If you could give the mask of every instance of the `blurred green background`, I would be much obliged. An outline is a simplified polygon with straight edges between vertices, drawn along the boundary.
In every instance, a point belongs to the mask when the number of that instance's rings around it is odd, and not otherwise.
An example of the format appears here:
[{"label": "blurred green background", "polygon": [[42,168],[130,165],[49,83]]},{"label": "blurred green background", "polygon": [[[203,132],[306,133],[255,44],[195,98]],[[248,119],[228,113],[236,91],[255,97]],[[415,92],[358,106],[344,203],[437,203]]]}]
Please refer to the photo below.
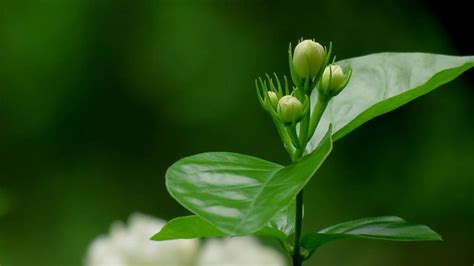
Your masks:
[{"label": "blurred green background", "polygon": [[[188,213],[168,195],[164,185],[164,173],[170,164],[184,156],[207,151],[233,151],[252,155],[285,164],[288,159],[270,120],[258,104],[253,83],[255,77],[266,72],[287,73],[287,46],[301,37],[314,38],[323,43],[333,41],[338,59],[385,51],[418,51],[449,54],[473,54],[451,30],[443,11],[420,1],[402,0],[398,1],[380,0],[361,1],[339,0],[290,2],[278,1],[238,1],[20,0],[0,2],[0,265],[81,265],[88,244],[98,235],[106,233],[112,221],[125,218],[137,211],[168,219]],[[306,265],[394,266],[403,265],[472,265],[474,261],[474,122],[474,88],[472,70],[456,81],[389,114],[371,121],[335,144],[334,152],[306,189],[304,230],[309,231],[342,221],[369,216],[396,215],[413,222],[428,224],[443,235],[445,242],[421,243],[392,243],[358,240],[334,243],[324,247]]]}]

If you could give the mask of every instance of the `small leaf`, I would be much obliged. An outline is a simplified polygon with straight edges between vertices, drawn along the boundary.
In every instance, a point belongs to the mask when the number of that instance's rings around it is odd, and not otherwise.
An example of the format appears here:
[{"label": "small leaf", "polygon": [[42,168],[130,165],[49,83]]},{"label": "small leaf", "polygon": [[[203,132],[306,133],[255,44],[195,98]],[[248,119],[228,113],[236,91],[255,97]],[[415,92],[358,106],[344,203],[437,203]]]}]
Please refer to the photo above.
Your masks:
[{"label": "small leaf", "polygon": [[182,239],[189,239],[205,237],[219,237],[227,235],[221,232],[214,226],[210,224],[198,216],[194,215],[188,216],[180,217],[173,219],[167,223],[165,225],[160,231],[151,238],[152,240],[161,241],[165,240]]},{"label": "small leaf", "polygon": [[[202,218],[196,215],[190,215],[173,219],[167,223],[165,225],[159,232],[154,235],[151,239],[157,241],[180,239],[188,239],[208,237],[224,237],[228,235],[219,231],[216,227],[202,219]],[[296,209],[296,205],[294,201],[288,208],[283,210],[279,213],[270,221],[268,225],[255,233],[256,235],[273,237],[277,238],[280,242],[284,243],[289,236],[294,233],[294,225]]]},{"label": "small leaf", "polygon": [[[345,68],[349,66],[352,68],[352,77],[347,86],[340,94],[332,99],[327,108],[315,133],[307,146],[307,151],[312,151],[318,144],[327,130],[330,123],[333,127],[333,137],[335,142],[361,125],[375,117],[393,110],[429,92],[454,79],[465,71],[474,66],[474,56],[461,57],[420,53],[380,53],[344,60],[337,63]],[[313,104],[318,93],[313,92],[312,99]]]},{"label": "small leaf", "polygon": [[[315,173],[332,149],[332,143],[329,130],[321,143],[314,152],[304,157],[300,160],[285,167],[257,158],[240,154],[220,152],[200,154],[181,159],[169,168],[166,175],[166,182],[168,190],[173,197],[185,207],[216,227],[220,231],[228,235],[242,235],[251,234],[261,229],[266,225],[281,211],[287,208],[293,201],[298,193]],[[279,222],[274,225],[284,231],[290,230]]]},{"label": "small leaf", "polygon": [[[221,232],[216,227],[202,219],[202,218],[196,215],[190,215],[173,219],[166,224],[159,232],[152,236],[151,240],[159,241],[181,239],[189,239],[209,237],[217,237],[236,236],[234,235],[229,235]],[[274,237],[283,243],[286,241],[287,237],[285,233],[269,226],[266,226],[255,233],[255,235],[260,236]]]},{"label": "small leaf", "polygon": [[425,225],[410,224],[401,218],[397,217],[376,217],[374,218],[366,218],[347,222],[332,226],[322,230],[317,233],[308,234],[304,236],[301,241],[303,247],[307,249],[311,254],[320,246],[329,242],[342,239],[357,238],[397,241],[421,241],[442,240],[441,236]]}]

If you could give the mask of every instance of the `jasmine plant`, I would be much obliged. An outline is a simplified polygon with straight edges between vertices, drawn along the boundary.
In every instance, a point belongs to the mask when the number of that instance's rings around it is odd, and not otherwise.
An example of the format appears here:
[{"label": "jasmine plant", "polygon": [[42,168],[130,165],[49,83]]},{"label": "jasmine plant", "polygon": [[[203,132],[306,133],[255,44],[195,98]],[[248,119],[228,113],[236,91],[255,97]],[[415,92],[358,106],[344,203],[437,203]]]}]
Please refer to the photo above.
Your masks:
[{"label": "jasmine plant", "polygon": [[333,143],[372,118],[393,110],[414,99],[435,89],[452,80],[465,71],[474,66],[474,56],[452,56],[421,53],[380,53],[338,61],[332,55],[332,45],[325,47],[313,40],[301,40],[293,50],[290,43],[288,55],[291,80],[275,74],[256,79],[257,97],[262,107],[270,116],[292,161],[285,166],[250,156],[227,152],[208,152],[184,158],[171,165],[166,174],[166,183],[169,193],[182,205],[195,215],[172,219],[151,239],[159,241],[175,239],[252,235],[272,237],[279,241],[295,266],[299,266],[314,254],[319,247],[331,241],[353,238],[358,238],[400,241],[422,241],[441,240],[441,236],[425,225],[413,224],[394,216],[365,218],[341,223],[321,230],[310,229],[309,233],[302,235],[303,205],[303,192],[305,186],[331,152]]}]

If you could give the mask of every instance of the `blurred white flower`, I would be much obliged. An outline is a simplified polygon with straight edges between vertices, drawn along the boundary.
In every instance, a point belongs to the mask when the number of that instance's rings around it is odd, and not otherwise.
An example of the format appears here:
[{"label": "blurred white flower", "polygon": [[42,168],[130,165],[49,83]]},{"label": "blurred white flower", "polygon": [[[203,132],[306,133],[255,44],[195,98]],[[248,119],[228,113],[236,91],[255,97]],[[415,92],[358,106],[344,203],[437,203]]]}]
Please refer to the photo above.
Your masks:
[{"label": "blurred white flower", "polygon": [[261,245],[255,237],[234,237],[236,238],[214,239],[208,239],[200,253],[197,266],[287,266],[286,260],[280,253],[268,247]]},{"label": "blurred white flower", "polygon": [[149,239],[164,226],[165,221],[141,214],[134,214],[129,218],[128,227],[121,222],[117,222],[112,225],[109,235],[100,237],[91,244],[88,250],[85,261],[85,266],[286,266],[286,259],[276,251],[260,244],[255,237],[243,237],[216,239],[208,239],[199,251],[199,240],[176,240],[157,242]]},{"label": "blurred white flower", "polygon": [[179,240],[159,242],[151,241],[150,237],[162,228],[166,221],[142,214],[133,214],[129,219],[128,228],[122,222],[117,222],[112,225],[109,235],[100,237],[91,244],[87,253],[85,265],[88,266],[193,266],[196,258],[199,245],[199,240]]}]

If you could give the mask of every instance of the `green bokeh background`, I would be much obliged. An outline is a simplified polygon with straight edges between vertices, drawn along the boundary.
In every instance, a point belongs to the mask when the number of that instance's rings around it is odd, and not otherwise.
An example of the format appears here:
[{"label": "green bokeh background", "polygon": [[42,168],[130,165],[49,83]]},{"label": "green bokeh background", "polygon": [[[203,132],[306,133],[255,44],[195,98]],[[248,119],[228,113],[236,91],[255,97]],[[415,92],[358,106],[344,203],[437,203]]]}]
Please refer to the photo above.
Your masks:
[{"label": "green bokeh background", "polygon": [[[258,104],[253,83],[255,77],[266,72],[287,73],[287,46],[301,37],[315,38],[324,43],[333,41],[337,57],[341,59],[383,51],[418,51],[459,55],[448,33],[436,17],[422,2],[406,0],[395,1],[383,0],[358,1],[340,0],[294,2],[274,1],[239,1],[20,0],[0,2],[0,265],[80,265],[88,245],[95,237],[106,232],[113,220],[123,220],[136,211],[168,219],[188,213],[169,196],[164,185],[164,173],[170,164],[184,156],[207,151],[232,151],[257,156],[284,164],[288,159],[270,120]],[[448,85],[391,113],[371,121],[336,143],[333,153],[306,189],[304,230],[309,231],[350,219],[369,216],[396,215],[413,222],[428,224],[443,235],[445,242],[415,243],[392,243],[363,240],[336,242],[322,248],[306,265],[365,266],[472,265],[474,261],[474,122],[474,85],[464,76]]]}]

